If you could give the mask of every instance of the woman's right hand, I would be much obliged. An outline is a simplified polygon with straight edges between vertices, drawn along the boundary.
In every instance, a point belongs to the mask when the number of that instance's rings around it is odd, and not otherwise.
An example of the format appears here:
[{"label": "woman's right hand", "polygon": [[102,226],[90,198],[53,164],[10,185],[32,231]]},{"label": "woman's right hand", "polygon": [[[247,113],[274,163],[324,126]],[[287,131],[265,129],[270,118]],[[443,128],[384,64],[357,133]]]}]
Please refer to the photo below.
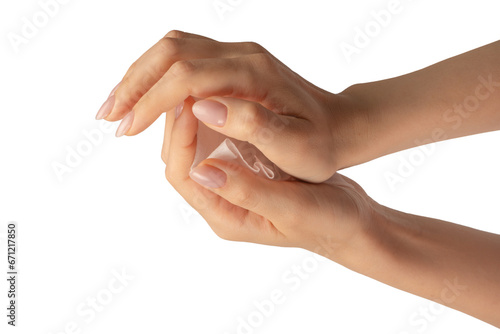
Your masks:
[{"label": "woman's right hand", "polygon": [[496,326],[500,326],[498,303],[500,299],[500,263],[498,259],[500,252],[500,236],[490,233],[443,221],[396,211],[380,205],[374,201],[353,181],[336,173],[328,183],[315,184],[299,181],[282,181],[270,180],[254,174],[248,169],[231,162],[215,159],[204,160],[190,172],[196,149],[196,137],[198,122],[192,112],[193,100],[189,99],[180,117],[174,121],[172,131],[166,133],[163,157],[166,163],[166,177],[175,189],[203,216],[214,231],[224,239],[302,248],[318,253],[352,270],[397,288],[434,301],[479,318]]}]

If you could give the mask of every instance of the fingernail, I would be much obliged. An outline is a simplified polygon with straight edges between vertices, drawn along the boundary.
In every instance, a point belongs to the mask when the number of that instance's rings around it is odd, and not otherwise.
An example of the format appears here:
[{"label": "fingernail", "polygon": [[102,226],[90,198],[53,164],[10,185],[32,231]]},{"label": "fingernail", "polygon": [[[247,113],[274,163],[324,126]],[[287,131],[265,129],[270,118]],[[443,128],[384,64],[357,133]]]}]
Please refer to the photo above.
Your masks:
[{"label": "fingernail", "polygon": [[184,104],[184,101],[182,102],[176,106],[175,111],[175,118],[177,119],[182,112]]},{"label": "fingernail", "polygon": [[106,100],[99,110],[96,116],[96,120],[100,120],[103,119],[108,116],[113,108],[115,102],[115,98],[114,95],[112,95]]},{"label": "fingernail", "polygon": [[111,92],[109,96],[113,96],[121,83],[121,80],[114,88]]},{"label": "fingernail", "polygon": [[225,124],[227,117],[227,107],[224,105],[218,102],[210,100],[202,100],[195,103],[192,108],[193,114],[201,121],[212,125],[221,126]]},{"label": "fingernail", "polygon": [[133,122],[134,116],[134,111],[130,111],[122,120],[116,132],[116,137],[120,137],[124,135],[125,133],[129,131]]},{"label": "fingernail", "polygon": [[221,170],[215,167],[208,165],[201,165],[194,168],[189,174],[192,180],[205,187],[214,188],[219,188],[223,186],[226,182],[227,175]]}]

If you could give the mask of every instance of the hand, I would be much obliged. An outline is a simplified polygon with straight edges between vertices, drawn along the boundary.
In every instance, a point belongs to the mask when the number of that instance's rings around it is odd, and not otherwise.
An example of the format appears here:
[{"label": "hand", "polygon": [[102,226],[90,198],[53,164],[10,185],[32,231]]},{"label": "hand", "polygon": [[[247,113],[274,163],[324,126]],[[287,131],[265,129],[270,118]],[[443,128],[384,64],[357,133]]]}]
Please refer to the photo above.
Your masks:
[{"label": "hand", "polygon": [[443,221],[399,212],[380,205],[369,198],[356,183],[338,174],[331,179],[332,183],[312,184],[299,181],[273,181],[255,175],[241,166],[215,159],[205,160],[189,174],[196,147],[196,135],[198,123],[192,112],[193,99],[188,99],[181,115],[173,124],[172,130],[166,133],[163,157],[167,164],[166,177],[178,192],[204,217],[216,234],[225,239],[281,246],[300,247],[322,255],[352,270],[394,287],[434,301],[481,319],[495,326],[500,326],[500,318],[498,312],[500,269],[498,258],[500,251],[500,236],[490,233]]},{"label": "hand", "polygon": [[143,131],[164,112],[172,113],[176,106],[190,96],[200,100],[193,107],[195,115],[209,127],[230,137],[252,143],[284,171],[298,178],[313,182],[321,182],[331,177],[338,168],[346,167],[345,156],[355,154],[352,143],[356,141],[359,130],[354,123],[357,116],[349,110],[349,99],[329,93],[311,84],[289,69],[257,43],[223,43],[201,36],[175,31],[171,31],[132,65],[114,93],[99,112],[98,118],[114,121],[124,118],[117,134],[135,135]]},{"label": "hand", "polygon": [[196,136],[198,123],[192,112],[193,99],[188,99],[179,118],[175,120],[171,129],[166,130],[162,156],[166,165],[166,178],[188,203],[202,215],[216,234],[223,239],[258,243],[272,245],[304,248],[321,254],[328,253],[330,258],[346,252],[349,247],[363,243],[354,241],[361,239],[369,229],[371,208],[374,203],[356,183],[338,174],[333,177],[332,183],[314,184],[297,181],[273,181],[254,175],[251,171],[233,163],[215,159],[205,160],[189,174],[196,150]]},{"label": "hand", "polygon": [[[244,241],[281,246],[300,247],[323,255],[355,271],[397,288],[443,304],[481,319],[496,326],[500,326],[498,311],[500,268],[497,255],[500,251],[500,236],[443,221],[399,212],[377,204],[354,182],[336,173],[329,183],[313,184],[297,181],[272,181],[256,176],[241,166],[215,159],[206,160],[189,173],[195,154],[198,121],[193,113],[194,99],[188,97],[184,104],[184,110],[175,121],[172,113],[167,114],[166,130],[162,157],[167,164],[166,177],[178,192],[204,217],[216,234],[225,239]],[[342,97],[354,97],[360,86]],[[368,101],[362,98],[355,101]]]}]

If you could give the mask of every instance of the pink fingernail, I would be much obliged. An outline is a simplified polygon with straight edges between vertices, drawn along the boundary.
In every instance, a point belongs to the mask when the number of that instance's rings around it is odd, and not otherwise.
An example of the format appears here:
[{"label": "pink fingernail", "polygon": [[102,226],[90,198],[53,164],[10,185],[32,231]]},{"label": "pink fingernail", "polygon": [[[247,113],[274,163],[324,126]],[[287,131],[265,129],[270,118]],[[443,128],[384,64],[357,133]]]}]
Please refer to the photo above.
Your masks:
[{"label": "pink fingernail", "polygon": [[114,95],[111,95],[104,103],[99,110],[96,116],[96,120],[100,120],[103,119],[109,115],[113,108],[115,103],[115,99]]},{"label": "pink fingernail", "polygon": [[120,137],[127,133],[130,129],[132,125],[134,118],[134,111],[130,111],[122,120],[116,132],[116,137]]},{"label": "pink fingernail", "polygon": [[192,108],[193,114],[201,121],[212,125],[221,126],[225,124],[227,117],[227,107],[224,105],[218,102],[210,100],[202,100],[195,103]]},{"label": "pink fingernail", "polygon": [[225,173],[221,170],[215,167],[208,165],[201,165],[194,168],[189,174],[190,178],[199,184],[205,187],[214,188],[219,188],[223,186],[226,182],[227,177]]},{"label": "pink fingernail", "polygon": [[177,119],[182,112],[184,104],[184,101],[182,102],[176,106],[175,111],[175,118]]}]

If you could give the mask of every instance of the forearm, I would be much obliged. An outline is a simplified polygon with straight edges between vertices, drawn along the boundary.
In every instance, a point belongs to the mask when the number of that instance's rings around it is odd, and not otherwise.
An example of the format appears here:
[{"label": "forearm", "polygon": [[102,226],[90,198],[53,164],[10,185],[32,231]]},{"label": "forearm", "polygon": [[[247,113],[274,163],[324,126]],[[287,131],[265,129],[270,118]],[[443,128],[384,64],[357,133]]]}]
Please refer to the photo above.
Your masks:
[{"label": "forearm", "polygon": [[353,270],[394,287],[450,307],[468,314],[500,328],[500,236],[447,222],[408,214],[383,207],[374,211],[373,218],[363,236],[354,240],[344,253],[339,253],[329,258]]},{"label": "forearm", "polygon": [[500,41],[498,41],[438,63],[418,71],[398,77],[380,81],[351,86],[339,95],[342,100],[353,107],[349,112],[356,113],[358,136],[357,147],[349,147],[350,156],[344,167],[367,161],[384,155],[420,145],[463,136],[500,129]]}]

